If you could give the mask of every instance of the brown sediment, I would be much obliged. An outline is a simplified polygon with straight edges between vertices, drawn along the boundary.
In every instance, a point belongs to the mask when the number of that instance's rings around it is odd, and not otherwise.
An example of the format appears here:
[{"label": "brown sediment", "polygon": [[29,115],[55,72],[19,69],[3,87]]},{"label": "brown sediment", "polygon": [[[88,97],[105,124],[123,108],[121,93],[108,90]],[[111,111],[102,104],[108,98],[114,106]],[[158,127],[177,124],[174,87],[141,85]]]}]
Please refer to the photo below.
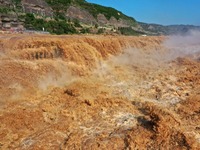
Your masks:
[{"label": "brown sediment", "polygon": [[1,46],[0,59],[0,95],[1,99],[0,118],[0,149],[198,149],[200,146],[200,101],[200,62],[189,57],[185,58],[179,58],[168,62],[162,61],[167,50],[162,44],[166,37],[135,37],[113,36],[68,36],[16,35],[7,35],[0,39]]}]

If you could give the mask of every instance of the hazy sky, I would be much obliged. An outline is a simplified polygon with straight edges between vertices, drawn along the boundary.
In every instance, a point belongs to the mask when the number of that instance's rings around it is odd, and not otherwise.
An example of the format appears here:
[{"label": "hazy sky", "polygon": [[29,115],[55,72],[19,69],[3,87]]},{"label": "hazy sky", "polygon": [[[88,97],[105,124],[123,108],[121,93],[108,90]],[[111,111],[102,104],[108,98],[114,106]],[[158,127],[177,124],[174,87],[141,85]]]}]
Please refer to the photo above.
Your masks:
[{"label": "hazy sky", "polygon": [[200,0],[85,0],[92,3],[94,3],[115,8],[121,11],[127,15],[130,16],[134,17],[137,21],[149,23],[154,23],[166,25],[177,24],[185,24],[200,25]]}]

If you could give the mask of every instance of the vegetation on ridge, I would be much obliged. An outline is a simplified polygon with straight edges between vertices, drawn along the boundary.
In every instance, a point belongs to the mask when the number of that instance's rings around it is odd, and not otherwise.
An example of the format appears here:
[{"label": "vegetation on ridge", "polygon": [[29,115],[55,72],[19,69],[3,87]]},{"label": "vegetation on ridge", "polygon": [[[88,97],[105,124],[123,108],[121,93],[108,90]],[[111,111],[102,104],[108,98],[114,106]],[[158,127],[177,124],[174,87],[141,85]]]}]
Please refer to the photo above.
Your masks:
[{"label": "vegetation on ridge", "polygon": [[60,34],[72,34],[77,33],[76,29],[75,28],[72,24],[68,23],[65,21],[59,21],[61,20],[57,21],[55,20],[47,21],[43,19],[39,18],[35,18],[33,14],[26,14],[25,21],[26,28],[37,30],[43,30],[41,29],[46,28],[44,29],[51,33]]},{"label": "vegetation on ridge", "polygon": [[[107,33],[105,34],[119,33],[127,35],[138,35],[133,31],[132,26],[136,26],[137,22],[134,18],[126,16],[121,12],[113,8],[109,7],[105,7],[97,4],[89,3],[84,0],[44,0],[52,9],[52,16],[45,16],[43,12],[40,15],[40,11],[27,11],[27,9],[22,7],[24,1],[18,0],[9,0],[9,5],[2,4],[0,8],[0,13],[5,14],[9,16],[15,14],[17,20],[23,22],[26,29],[31,30],[35,30],[42,31],[44,30],[54,34],[64,34],[85,33],[102,34]],[[96,20],[91,24],[80,22],[80,20],[71,18],[66,15],[67,11],[70,6],[74,6],[80,8],[81,10],[85,10],[91,14]],[[113,17],[117,20],[122,20],[127,23],[131,27],[121,29],[121,28],[118,29],[115,24],[110,23],[103,25],[99,23],[98,16],[99,14],[103,14],[106,17],[108,21]],[[128,29],[132,32],[127,33]],[[40,4],[34,3],[38,6]],[[27,13],[29,12],[35,12],[33,13]]]},{"label": "vegetation on ridge", "polygon": [[91,13],[96,19],[98,14],[103,14],[108,20],[112,17],[116,18],[118,21],[121,17],[121,19],[130,20],[134,26],[135,22],[136,24],[136,20],[134,18],[130,17],[127,16],[115,9],[110,7],[107,7],[96,4],[88,3],[84,0],[51,0],[46,0],[47,3],[57,12],[62,12],[66,11],[69,6],[71,5],[75,5],[80,7],[81,8],[85,9]]}]

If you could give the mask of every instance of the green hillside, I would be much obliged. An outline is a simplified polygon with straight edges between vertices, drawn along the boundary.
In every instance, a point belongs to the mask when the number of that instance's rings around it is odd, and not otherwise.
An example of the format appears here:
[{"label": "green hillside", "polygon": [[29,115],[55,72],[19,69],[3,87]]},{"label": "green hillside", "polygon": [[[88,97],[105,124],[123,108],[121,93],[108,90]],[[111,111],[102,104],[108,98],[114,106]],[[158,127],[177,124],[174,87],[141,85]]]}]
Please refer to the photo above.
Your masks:
[{"label": "green hillside", "polygon": [[125,15],[121,12],[120,11],[121,16],[120,14],[119,16],[119,11],[113,8],[109,7],[107,7],[95,4],[89,3],[84,0],[44,0],[54,9],[52,10],[58,11],[62,11],[64,12],[69,6],[74,5],[75,5],[87,10],[96,18],[99,13],[104,14],[107,19],[110,19],[112,16],[116,18],[117,20],[121,18],[122,19],[130,20],[134,22],[137,22],[131,17],[129,17]]},{"label": "green hillside", "polygon": [[[4,16],[6,15],[12,18],[14,16],[19,20],[24,22],[24,27],[29,30],[36,30],[40,31],[44,29],[49,32],[53,34],[72,34],[76,33],[76,34],[80,33],[107,34],[122,34],[126,31],[131,29],[132,32],[129,34],[139,34],[133,31],[132,27],[136,27],[137,23],[135,19],[131,17],[127,16],[121,12],[113,8],[109,7],[105,7],[100,5],[89,3],[84,0],[43,0],[37,1],[39,0],[34,0],[30,1],[30,0],[25,1],[17,0],[8,0],[0,4],[0,15]],[[91,25],[90,20],[86,23],[84,20],[80,20],[80,18],[72,17],[67,15],[67,12],[70,7],[74,7],[84,12],[88,12],[95,19],[91,20],[92,24]],[[48,7],[49,14],[53,14],[51,16],[38,13],[34,10],[34,6],[37,10],[44,9],[45,12],[47,7]],[[100,14],[105,16],[107,23],[103,24],[102,22],[97,19]],[[114,22],[122,22],[122,25],[116,25],[116,23],[109,22],[111,18],[115,18],[117,20]],[[82,18],[87,18],[87,16],[85,17],[83,16]]]},{"label": "green hillside", "polygon": [[0,0],[0,29],[9,29],[23,26],[26,30],[46,31],[52,34],[111,34],[134,35],[163,35],[180,34],[184,34],[191,30],[200,30],[199,26],[182,25],[166,26],[154,24],[150,24],[138,22],[133,18],[126,15],[116,9],[95,4],[86,2],[85,0],[8,0],[4,1]]}]

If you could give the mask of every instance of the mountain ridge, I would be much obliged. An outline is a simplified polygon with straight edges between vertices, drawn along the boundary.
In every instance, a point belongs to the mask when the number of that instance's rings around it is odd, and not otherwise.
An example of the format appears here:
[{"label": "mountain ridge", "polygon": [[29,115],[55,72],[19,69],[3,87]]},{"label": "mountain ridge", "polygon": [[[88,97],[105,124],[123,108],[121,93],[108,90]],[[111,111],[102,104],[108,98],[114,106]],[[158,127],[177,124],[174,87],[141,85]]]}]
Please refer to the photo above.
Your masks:
[{"label": "mountain ridge", "polygon": [[148,23],[138,22],[143,29],[147,31],[154,32],[156,32],[161,35],[176,35],[174,34],[184,35],[189,34],[190,31],[195,30],[200,31],[200,26],[192,25],[177,24],[173,25],[163,25],[151,23]]},{"label": "mountain ridge", "polygon": [[[130,17],[115,9],[111,7],[107,7],[96,4],[90,3],[84,0],[10,0],[6,1],[0,0],[0,29],[6,29],[23,30],[24,28],[29,30],[46,31],[55,34],[82,34],[86,33],[99,34],[112,34],[135,35],[163,35],[176,34],[180,32],[185,32],[195,28],[194,27],[188,26],[166,26],[154,24],[150,24],[138,22],[132,17]],[[194,29],[200,30],[200,27]]]}]

